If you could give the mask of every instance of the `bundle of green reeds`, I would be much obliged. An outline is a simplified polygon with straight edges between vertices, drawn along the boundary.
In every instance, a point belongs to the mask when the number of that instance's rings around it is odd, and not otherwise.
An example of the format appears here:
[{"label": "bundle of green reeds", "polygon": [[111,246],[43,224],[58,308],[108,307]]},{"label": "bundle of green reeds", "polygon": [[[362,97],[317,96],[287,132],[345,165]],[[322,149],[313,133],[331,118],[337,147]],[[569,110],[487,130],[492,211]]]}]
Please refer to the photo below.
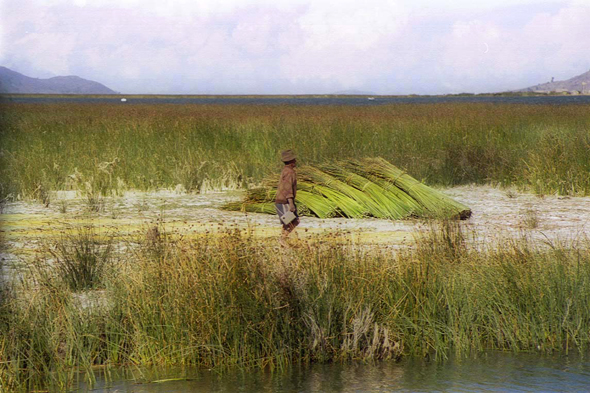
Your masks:
[{"label": "bundle of green reeds", "polygon": [[[357,218],[362,217],[371,217],[391,219],[402,219],[411,217],[468,218],[472,213],[468,207],[429,187],[413,178],[402,170],[381,158],[366,158],[362,160],[337,162],[316,167],[304,166],[298,169],[298,184],[297,203],[300,214],[315,216],[320,218],[339,217]],[[224,209],[275,214],[274,200],[277,184],[276,179],[267,179],[262,187],[248,190],[245,200],[224,205]]]},{"label": "bundle of green reeds", "polygon": [[381,158],[365,158],[356,165],[362,166],[364,172],[372,176],[382,179],[406,193],[410,197],[419,203],[425,210],[427,215],[441,217],[458,215],[462,219],[468,219],[471,215],[471,210],[466,206],[454,200],[443,193],[427,186],[385,160]]}]

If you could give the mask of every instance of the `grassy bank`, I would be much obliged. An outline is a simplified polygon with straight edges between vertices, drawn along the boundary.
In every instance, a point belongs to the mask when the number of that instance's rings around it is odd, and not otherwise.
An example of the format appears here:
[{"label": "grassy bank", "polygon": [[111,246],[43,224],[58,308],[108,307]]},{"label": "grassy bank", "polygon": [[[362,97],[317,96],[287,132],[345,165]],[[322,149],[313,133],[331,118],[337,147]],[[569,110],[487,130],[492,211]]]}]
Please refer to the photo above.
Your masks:
[{"label": "grassy bank", "polygon": [[[523,239],[486,244],[476,251],[465,245],[465,234],[453,223],[442,223],[438,229],[419,238],[415,248],[395,253],[335,242],[327,236],[284,252],[277,252],[274,245],[235,231],[188,241],[152,229],[122,257],[111,253],[112,241],[104,236],[93,242],[88,229],[59,240],[67,245],[52,248],[52,265],[41,257],[31,265],[23,282],[5,287],[0,308],[0,379],[3,389],[68,388],[80,369],[91,379],[93,367],[104,365],[180,365],[223,368],[228,366],[281,368],[297,363],[393,358],[408,356],[443,358],[451,352],[462,354],[489,349],[517,351],[587,351],[590,340],[590,244],[584,243],[538,248]],[[59,266],[76,262],[98,264],[94,280],[85,283],[86,292],[72,292],[81,284],[72,282]]]},{"label": "grassy bank", "polygon": [[278,152],[288,146],[296,149],[303,163],[313,164],[338,159],[379,156],[408,171],[411,175],[432,185],[454,185],[470,183],[489,183],[521,186],[542,194],[590,195],[590,108],[582,105],[568,106],[476,104],[456,103],[360,107],[228,105],[19,104],[4,103],[1,111],[0,198],[34,197],[45,203],[51,203],[49,190],[79,189],[94,197],[130,188],[144,190],[181,185],[189,191],[223,187],[242,187],[278,170]]}]

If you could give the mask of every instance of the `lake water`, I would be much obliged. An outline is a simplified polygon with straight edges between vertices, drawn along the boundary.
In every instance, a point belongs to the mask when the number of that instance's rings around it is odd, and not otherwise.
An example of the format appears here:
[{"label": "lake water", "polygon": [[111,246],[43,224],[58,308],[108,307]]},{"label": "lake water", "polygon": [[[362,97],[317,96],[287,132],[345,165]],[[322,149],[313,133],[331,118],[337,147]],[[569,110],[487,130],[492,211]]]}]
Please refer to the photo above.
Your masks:
[{"label": "lake water", "polygon": [[[441,362],[429,362],[421,360],[404,360],[400,362],[389,361],[373,363],[331,364],[297,368],[281,373],[255,372],[239,370],[225,371],[222,375],[211,371],[173,371],[154,373],[139,370],[127,371],[123,374],[111,374],[111,383],[100,376],[92,391],[102,392],[235,392],[455,392],[560,391],[590,391],[590,361],[577,356],[544,356],[535,354],[486,353],[474,358],[448,360]],[[89,387],[81,383],[80,390],[85,391]],[[165,380],[185,377],[185,380]]]},{"label": "lake water", "polygon": [[[137,104],[234,104],[275,105],[347,105],[362,106],[392,104],[410,104],[456,102],[481,103],[547,104],[555,105],[576,104],[590,104],[590,95],[566,96],[375,96],[373,100],[369,100],[366,96],[280,96],[273,97],[265,96],[160,96],[127,96],[123,95],[94,97],[82,96],[0,96],[0,102],[27,103],[118,103],[122,105]],[[125,98],[127,102],[121,102],[121,98]]]}]

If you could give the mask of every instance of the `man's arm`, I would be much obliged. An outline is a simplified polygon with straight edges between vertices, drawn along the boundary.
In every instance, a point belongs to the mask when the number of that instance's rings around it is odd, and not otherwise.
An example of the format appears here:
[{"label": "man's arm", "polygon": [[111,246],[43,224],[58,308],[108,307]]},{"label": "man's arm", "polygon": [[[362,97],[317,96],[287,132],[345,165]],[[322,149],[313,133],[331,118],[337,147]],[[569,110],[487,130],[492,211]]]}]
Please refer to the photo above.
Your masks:
[{"label": "man's arm", "polygon": [[289,198],[287,199],[289,204],[289,209],[291,212],[295,212],[296,210],[296,208],[294,203],[294,199],[293,198]]},{"label": "man's arm", "polygon": [[296,181],[295,173],[292,170],[290,174],[289,173],[288,179],[290,187],[290,191],[286,197],[287,200],[289,204],[289,209],[291,212],[295,212],[296,210],[295,204],[294,204]]}]

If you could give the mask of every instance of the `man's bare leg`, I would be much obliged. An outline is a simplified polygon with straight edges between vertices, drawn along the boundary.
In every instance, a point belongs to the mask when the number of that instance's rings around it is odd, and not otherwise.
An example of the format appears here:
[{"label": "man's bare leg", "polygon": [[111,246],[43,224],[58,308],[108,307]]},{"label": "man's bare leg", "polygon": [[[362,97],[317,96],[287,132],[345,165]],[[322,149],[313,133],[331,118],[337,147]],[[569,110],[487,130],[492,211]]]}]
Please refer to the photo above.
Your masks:
[{"label": "man's bare leg", "polygon": [[298,218],[293,221],[293,222],[286,225],[283,225],[283,229],[280,237],[279,242],[282,247],[288,247],[286,240],[290,233],[298,226],[300,222],[299,218]]}]

